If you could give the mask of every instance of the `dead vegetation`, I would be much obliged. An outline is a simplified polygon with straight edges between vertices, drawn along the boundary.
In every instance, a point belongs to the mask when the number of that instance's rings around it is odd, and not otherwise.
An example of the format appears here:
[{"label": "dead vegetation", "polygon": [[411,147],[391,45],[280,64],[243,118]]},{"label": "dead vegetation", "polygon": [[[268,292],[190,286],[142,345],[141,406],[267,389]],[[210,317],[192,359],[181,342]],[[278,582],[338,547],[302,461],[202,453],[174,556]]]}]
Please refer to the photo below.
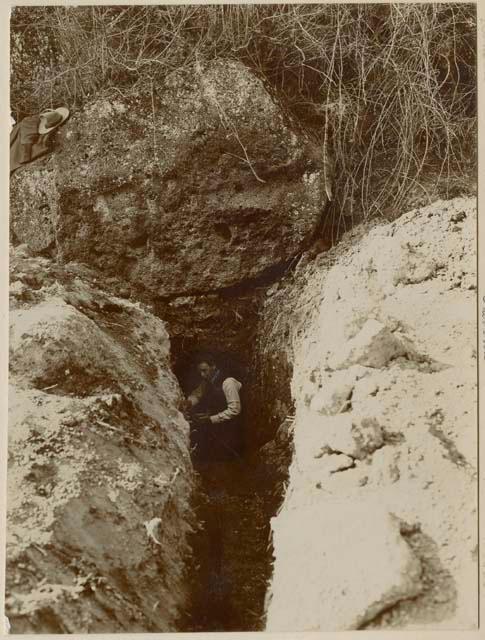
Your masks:
[{"label": "dead vegetation", "polygon": [[466,189],[476,169],[476,7],[471,4],[398,4],[370,5],[256,5],[180,6],[18,7],[12,14],[12,109],[16,117],[64,102],[77,108],[101,91],[127,95],[147,87],[155,94],[157,85],[172,73],[201,59],[226,58],[239,59],[265,79],[288,110],[321,145],[328,179],[333,182],[334,201],[326,220],[347,225],[356,217],[382,216],[393,217],[413,189],[429,200],[437,194],[450,197]]}]

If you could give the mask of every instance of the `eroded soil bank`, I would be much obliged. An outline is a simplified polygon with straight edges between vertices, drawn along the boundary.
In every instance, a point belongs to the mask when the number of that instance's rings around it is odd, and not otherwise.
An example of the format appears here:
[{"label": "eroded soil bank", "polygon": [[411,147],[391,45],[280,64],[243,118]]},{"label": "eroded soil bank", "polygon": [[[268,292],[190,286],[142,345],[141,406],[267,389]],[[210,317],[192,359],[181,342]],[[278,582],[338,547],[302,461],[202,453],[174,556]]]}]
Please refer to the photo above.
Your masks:
[{"label": "eroded soil bank", "polygon": [[303,258],[290,282],[280,284],[265,306],[266,350],[273,363],[286,339],[288,357],[293,366],[291,394],[295,402],[294,450],[283,507],[271,523],[274,548],[274,568],[267,612],[267,631],[324,631],[367,628],[476,628],[477,621],[477,385],[476,318],[476,199],[458,198],[411,211],[389,224],[357,227],[335,248],[310,263]]},{"label": "eroded soil bank", "polygon": [[6,612],[14,633],[65,633],[147,631],[175,631],[189,600],[185,569],[190,552],[187,536],[196,522],[190,505],[194,482],[189,452],[188,426],[178,408],[182,395],[177,381],[170,368],[169,341],[163,322],[136,304],[107,294],[96,286],[96,274],[79,265],[60,267],[46,258],[30,257],[26,249],[18,248],[11,254],[10,315],[10,410],[9,437]]}]

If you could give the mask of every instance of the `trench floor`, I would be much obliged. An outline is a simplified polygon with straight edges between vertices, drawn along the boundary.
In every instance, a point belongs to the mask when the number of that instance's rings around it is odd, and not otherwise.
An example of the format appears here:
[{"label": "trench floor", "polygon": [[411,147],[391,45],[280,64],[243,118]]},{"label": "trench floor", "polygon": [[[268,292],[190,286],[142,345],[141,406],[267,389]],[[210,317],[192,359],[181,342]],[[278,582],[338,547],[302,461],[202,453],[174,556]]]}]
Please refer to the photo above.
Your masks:
[{"label": "trench floor", "polygon": [[271,553],[269,549],[269,485],[264,466],[239,460],[234,462],[212,463],[199,466],[200,491],[196,509],[200,524],[200,530],[194,534],[192,544],[195,560],[191,576],[192,608],[183,626],[183,631],[259,631],[264,629],[264,600],[271,571]]}]

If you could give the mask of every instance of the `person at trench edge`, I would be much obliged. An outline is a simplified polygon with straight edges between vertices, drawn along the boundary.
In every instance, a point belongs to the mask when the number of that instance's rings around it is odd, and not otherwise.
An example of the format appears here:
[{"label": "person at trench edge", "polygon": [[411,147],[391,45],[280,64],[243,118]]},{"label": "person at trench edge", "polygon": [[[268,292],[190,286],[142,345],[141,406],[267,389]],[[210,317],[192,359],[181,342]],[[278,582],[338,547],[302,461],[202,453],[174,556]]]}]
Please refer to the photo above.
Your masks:
[{"label": "person at trench edge", "polygon": [[242,406],[240,393],[242,386],[241,382],[232,377],[224,375],[211,356],[204,356],[197,359],[197,367],[201,382],[187,398],[187,414],[191,428],[190,432],[192,456],[195,462],[218,462],[234,460],[240,458],[242,454]]}]

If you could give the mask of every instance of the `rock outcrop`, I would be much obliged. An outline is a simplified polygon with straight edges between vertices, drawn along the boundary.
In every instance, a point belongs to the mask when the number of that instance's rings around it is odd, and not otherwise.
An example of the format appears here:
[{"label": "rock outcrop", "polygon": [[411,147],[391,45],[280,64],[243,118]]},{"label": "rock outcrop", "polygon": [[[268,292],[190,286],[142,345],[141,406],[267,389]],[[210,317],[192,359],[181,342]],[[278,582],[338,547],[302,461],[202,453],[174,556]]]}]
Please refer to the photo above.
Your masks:
[{"label": "rock outcrop", "polygon": [[357,228],[345,236],[341,244],[309,265],[302,262],[293,281],[284,286],[267,302],[265,313],[270,319],[290,314],[293,324],[293,363],[292,394],[296,409],[289,483],[281,511],[273,520],[274,572],[267,609],[267,631],[327,631],[376,627],[469,629],[477,625],[477,452],[476,255],[476,200],[458,198],[411,211],[393,223]]},{"label": "rock outcrop", "polygon": [[57,152],[18,171],[11,180],[12,232],[16,243],[27,243],[34,252],[56,255],[61,262],[78,261],[135,285],[137,300],[146,292],[160,298],[214,292],[258,277],[302,251],[318,227],[325,204],[321,150],[290,124],[263,84],[242,64],[225,60],[171,72],[163,83],[132,96],[99,97],[81,112],[74,113],[59,135]]},{"label": "rock outcrop", "polygon": [[183,574],[189,551],[186,538],[193,522],[189,501],[192,490],[192,470],[188,448],[188,426],[178,409],[181,393],[169,365],[169,338],[162,322],[138,305],[105,294],[96,288],[95,274],[77,264],[62,268],[41,257],[33,258],[21,246],[11,256],[10,422],[9,439],[6,612],[14,633],[68,633],[176,630],[178,618],[187,605],[187,581]]},{"label": "rock outcrop", "polygon": [[[136,95],[103,95],[74,115],[59,134],[57,152],[18,171],[11,180],[11,227],[14,244],[25,243],[12,254],[11,373],[9,448],[7,611],[15,633],[175,631],[188,596],[185,566],[193,517],[188,502],[192,487],[187,425],[178,409],[180,390],[170,367],[167,326],[177,354],[178,375],[199,348],[217,348],[253,373],[246,407],[251,443],[275,484],[275,504],[285,486],[284,504],[272,521],[274,572],[267,600],[267,631],[327,631],[368,628],[472,628],[476,623],[477,490],[476,453],[475,201],[462,198],[411,211],[391,224],[366,223],[347,233],[337,247],[318,257],[304,252],[294,272],[268,288],[266,283],[281,276],[319,230],[325,199],[321,152],[286,116],[259,79],[241,64],[225,60],[187,67],[168,74],[163,85],[141,88]],[[151,312],[128,298],[151,304]]]}]

